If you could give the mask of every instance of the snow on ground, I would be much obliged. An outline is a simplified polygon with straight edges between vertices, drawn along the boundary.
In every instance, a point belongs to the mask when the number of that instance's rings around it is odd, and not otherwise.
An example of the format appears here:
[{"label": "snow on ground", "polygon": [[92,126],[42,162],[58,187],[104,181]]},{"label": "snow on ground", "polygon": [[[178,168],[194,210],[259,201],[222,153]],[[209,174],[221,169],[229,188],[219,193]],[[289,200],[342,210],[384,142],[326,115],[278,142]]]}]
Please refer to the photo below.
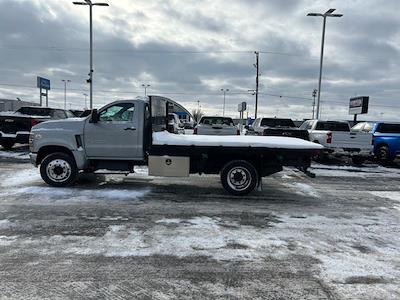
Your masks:
[{"label": "snow on ground", "polygon": [[7,219],[2,219],[4,220],[0,220],[0,229],[3,229],[11,227],[15,224],[14,223]]},{"label": "snow on ground", "polygon": [[[330,282],[344,283],[351,277],[370,276],[386,280],[396,280],[400,275],[400,258],[397,253],[400,246],[400,236],[393,235],[397,223],[383,216],[345,218],[314,215],[304,215],[297,217],[282,214],[274,227],[259,227],[243,225],[235,221],[225,221],[220,218],[205,216],[199,216],[188,219],[167,218],[156,220],[145,228],[132,225],[111,225],[103,236],[54,235],[35,239],[20,237],[13,239],[0,236],[0,245],[5,244],[18,247],[27,247],[43,255],[62,253],[71,255],[102,255],[108,257],[116,257],[170,255],[179,257],[198,256],[206,256],[223,261],[258,261],[273,257],[281,259],[294,255],[309,255],[321,261],[320,269],[324,278]],[[385,225],[387,230],[383,232]]]},{"label": "snow on ground", "polygon": [[20,170],[16,171],[11,174],[7,174],[7,178],[6,176],[0,183],[0,186],[5,187],[11,187],[15,186],[28,185],[41,180],[40,174],[38,169],[33,167],[34,166],[29,166],[24,170]]},{"label": "snow on ground", "polygon": [[[398,191],[370,191],[369,193],[373,195],[378,197],[385,198],[398,202],[400,202],[400,192]],[[397,203],[392,207],[400,211],[400,203],[398,204]]]},{"label": "snow on ground", "polygon": [[29,153],[25,152],[9,151],[4,151],[0,150],[0,158],[8,158],[24,160],[29,160]]},{"label": "snow on ground", "polygon": [[[123,188],[125,189],[111,188],[104,186],[98,187],[94,189],[85,187],[74,186],[62,188],[56,188],[45,185],[40,176],[39,169],[31,167],[27,169],[15,171],[12,175],[4,176],[0,183],[2,189],[1,193],[2,197],[8,197],[13,196],[31,203],[56,202],[58,203],[63,202],[69,203],[74,202],[79,202],[92,201],[104,199],[119,200],[135,200],[145,196],[150,192],[150,188]],[[24,195],[24,197],[20,197],[20,195]]]},{"label": "snow on ground", "polygon": [[370,191],[369,193],[375,196],[381,197],[383,198],[387,198],[395,201],[399,201],[400,203],[400,192],[396,191]]},{"label": "snow on ground", "polygon": [[358,167],[349,166],[325,165],[313,163],[309,169],[310,171],[318,176],[331,177],[343,177],[362,178],[381,177],[396,178],[400,178],[400,169],[396,168],[389,168],[377,165]]},{"label": "snow on ground", "polygon": [[287,186],[292,187],[294,190],[295,188],[296,193],[313,197],[319,197],[319,195],[317,191],[311,186],[307,184],[303,183],[293,182],[295,183],[289,184],[291,185],[287,184]]}]

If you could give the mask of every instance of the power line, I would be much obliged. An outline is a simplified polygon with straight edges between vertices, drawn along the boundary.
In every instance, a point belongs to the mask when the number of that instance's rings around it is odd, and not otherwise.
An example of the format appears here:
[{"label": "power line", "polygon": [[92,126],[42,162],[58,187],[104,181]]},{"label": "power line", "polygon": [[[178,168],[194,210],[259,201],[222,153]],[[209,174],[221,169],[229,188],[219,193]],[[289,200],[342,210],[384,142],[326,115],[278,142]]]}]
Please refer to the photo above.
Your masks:
[{"label": "power line", "polygon": [[[228,54],[253,54],[255,50],[146,50],[124,49],[110,49],[98,48],[95,52],[112,52],[144,54],[211,54],[215,53]],[[0,45],[0,49],[1,48],[16,50],[20,50],[22,51],[27,49],[32,50],[45,50],[49,51],[70,52],[84,52],[89,50],[85,48],[76,48],[56,46],[40,46],[18,45]],[[289,56],[303,56],[305,55],[275,51],[268,51],[264,50],[262,51],[258,51],[259,53]]]},{"label": "power line", "polygon": [[[199,96],[219,96],[221,92],[215,91],[217,92],[166,92],[154,90],[153,93],[155,94],[170,95],[176,95]],[[259,95],[265,95],[285,99],[291,99],[307,101],[312,101],[313,99],[311,98],[300,96],[280,94],[276,94],[263,92],[259,92]],[[102,93],[127,94],[139,94],[143,91],[130,90],[132,91],[124,90],[120,91],[116,90],[96,90],[97,92]],[[0,86],[13,87],[19,87],[33,89],[37,89],[37,87],[35,86],[18,84],[0,83]],[[334,99],[323,99],[322,102],[326,104],[335,104],[348,105],[348,102],[346,102]],[[400,108],[400,106],[392,105],[378,104],[370,103],[370,107]],[[230,91],[230,95],[245,95],[250,96],[249,91]],[[69,91],[83,92],[87,90],[74,88],[69,88]],[[62,91],[65,89],[61,87],[54,87],[53,90],[58,90]]]}]

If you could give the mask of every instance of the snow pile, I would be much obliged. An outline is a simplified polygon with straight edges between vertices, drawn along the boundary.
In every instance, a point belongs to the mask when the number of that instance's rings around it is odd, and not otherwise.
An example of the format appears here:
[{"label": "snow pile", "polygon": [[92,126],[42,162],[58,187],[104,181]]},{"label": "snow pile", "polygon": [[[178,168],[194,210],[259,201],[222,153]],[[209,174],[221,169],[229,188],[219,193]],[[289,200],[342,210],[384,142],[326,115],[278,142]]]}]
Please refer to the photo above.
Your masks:
[{"label": "snow pile", "polygon": [[296,182],[287,186],[294,188],[297,194],[304,195],[313,197],[318,198],[319,196],[318,192],[311,186],[307,184],[303,183],[298,183]]},{"label": "snow pile", "polygon": [[262,147],[280,149],[301,149],[316,150],[323,149],[323,146],[315,143],[296,138],[268,136],[222,136],[200,135],[182,135],[172,134],[165,131],[161,132],[153,132],[153,145],[165,145],[188,146],[214,146],[237,147]]}]

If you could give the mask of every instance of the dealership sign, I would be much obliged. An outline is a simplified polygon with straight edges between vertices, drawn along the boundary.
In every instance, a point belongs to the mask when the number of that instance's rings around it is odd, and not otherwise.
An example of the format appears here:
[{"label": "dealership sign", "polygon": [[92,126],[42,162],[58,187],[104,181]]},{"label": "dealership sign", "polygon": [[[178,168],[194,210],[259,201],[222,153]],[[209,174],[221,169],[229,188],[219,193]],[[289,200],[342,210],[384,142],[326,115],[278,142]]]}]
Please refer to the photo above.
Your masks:
[{"label": "dealership sign", "polygon": [[349,114],[352,115],[360,114],[364,114],[368,113],[369,97],[367,96],[361,96],[359,97],[355,97],[350,99],[349,108]]},{"label": "dealership sign", "polygon": [[247,107],[247,103],[245,102],[240,102],[242,103],[238,104],[238,112],[242,112],[246,111]]},{"label": "dealership sign", "polygon": [[50,80],[45,78],[39,77],[37,77],[37,87],[45,90],[50,90]]}]

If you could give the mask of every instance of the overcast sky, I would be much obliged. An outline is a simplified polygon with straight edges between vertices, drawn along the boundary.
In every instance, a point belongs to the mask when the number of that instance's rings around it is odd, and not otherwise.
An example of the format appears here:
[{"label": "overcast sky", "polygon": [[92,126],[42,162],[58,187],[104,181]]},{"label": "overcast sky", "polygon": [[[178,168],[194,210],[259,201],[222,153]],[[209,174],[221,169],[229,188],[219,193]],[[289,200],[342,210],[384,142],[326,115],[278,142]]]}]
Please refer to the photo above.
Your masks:
[{"label": "overcast sky", "polygon": [[[197,107],[197,100],[207,114],[222,114],[223,97],[220,88],[230,89],[226,96],[227,114],[237,118],[237,104],[242,101],[248,101],[250,117],[254,115],[255,96],[247,94],[247,90],[255,88],[254,51],[260,51],[260,82],[259,115],[289,117],[296,119],[310,118],[312,109],[312,90],[318,86],[319,59],[322,27],[322,17],[306,17],[307,12],[324,12],[331,7],[344,14],[343,18],[329,18],[327,22],[324,67],[322,86],[322,117],[332,119],[348,119],[348,98],[363,95],[370,96],[370,114],[361,118],[400,120],[400,34],[400,0],[354,0],[350,1],[304,0],[107,0],[111,7],[94,7],[94,103],[97,108],[116,99],[128,99],[143,95],[142,84],[150,84],[149,93],[167,96],[181,103],[190,110]],[[39,92],[36,88],[36,75],[51,79],[50,106],[63,107],[63,79],[70,79],[67,96],[72,108],[83,108],[88,87],[85,82],[89,69],[89,36],[88,7],[76,6],[66,0],[0,0],[0,56],[1,62],[0,85],[0,98],[39,101]]]}]

